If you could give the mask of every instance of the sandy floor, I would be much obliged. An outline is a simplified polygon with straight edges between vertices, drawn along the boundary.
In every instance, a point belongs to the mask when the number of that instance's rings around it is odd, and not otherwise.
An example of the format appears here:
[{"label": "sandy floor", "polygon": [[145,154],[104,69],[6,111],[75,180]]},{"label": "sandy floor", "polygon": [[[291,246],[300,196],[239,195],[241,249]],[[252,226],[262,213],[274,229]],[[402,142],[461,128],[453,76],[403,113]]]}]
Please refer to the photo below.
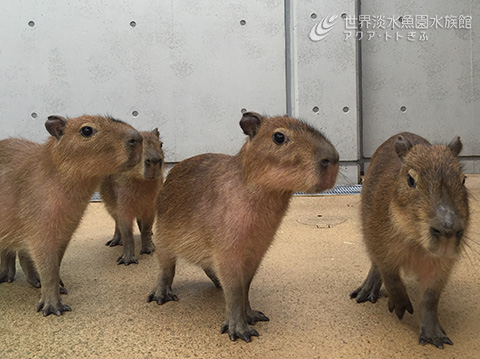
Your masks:
[{"label": "sandy floor", "polygon": [[[156,257],[146,255],[139,256],[139,264],[126,267],[115,263],[122,247],[110,248],[103,245],[113,234],[113,223],[101,204],[91,204],[68,249],[62,265],[61,274],[69,292],[62,300],[74,309],[60,317],[50,316],[45,318],[34,310],[40,293],[26,282],[23,272],[19,268],[15,283],[0,285],[0,358],[167,358],[428,358],[479,358],[480,343],[480,225],[479,220],[480,176],[469,176],[467,182],[472,194],[472,222],[470,246],[457,267],[441,299],[439,311],[441,323],[454,343],[443,350],[418,344],[419,324],[418,310],[412,315],[406,314],[402,322],[388,311],[385,297],[375,304],[357,304],[348,294],[362,282],[369,268],[369,262],[361,238],[358,213],[360,197],[356,195],[295,198],[273,245],[267,254],[252,284],[251,301],[254,308],[263,311],[272,321],[255,325],[260,335],[248,344],[242,341],[232,342],[220,330],[224,314],[224,301],[222,291],[216,289],[200,269],[182,262],[178,264],[174,288],[180,300],[160,306],[145,302],[157,274]],[[415,282],[412,278],[407,285],[414,307],[418,309],[419,297]]]}]

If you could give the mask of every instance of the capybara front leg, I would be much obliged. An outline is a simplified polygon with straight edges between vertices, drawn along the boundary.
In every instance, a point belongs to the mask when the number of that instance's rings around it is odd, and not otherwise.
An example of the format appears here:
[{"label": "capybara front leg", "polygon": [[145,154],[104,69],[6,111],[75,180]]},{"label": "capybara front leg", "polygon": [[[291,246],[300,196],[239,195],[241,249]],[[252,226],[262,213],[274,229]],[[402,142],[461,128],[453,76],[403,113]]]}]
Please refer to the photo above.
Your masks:
[{"label": "capybara front leg", "polygon": [[58,257],[58,251],[52,245],[50,249],[46,246],[44,247],[37,247],[32,253],[32,259],[40,277],[41,287],[41,298],[36,310],[38,311],[42,310],[44,316],[51,314],[61,315],[65,311],[69,311],[72,309],[67,305],[63,304],[60,299],[59,286],[60,281]]},{"label": "capybara front leg", "polygon": [[16,252],[14,251],[3,250],[0,256],[1,260],[0,267],[0,283],[6,282],[10,283],[14,280],[16,272],[16,265],[15,261],[16,257]]},{"label": "capybara front leg", "polygon": [[139,220],[140,225],[139,226],[141,233],[141,241],[142,247],[140,253],[141,254],[151,254],[155,251],[155,247],[152,241],[152,228],[154,220],[153,216],[152,218],[142,218],[140,222]]},{"label": "capybara front leg", "polygon": [[383,275],[384,282],[388,293],[388,307],[390,312],[394,311],[399,319],[402,319],[406,310],[411,314],[413,314],[413,307],[408,296],[405,286],[397,270],[396,272],[388,272]]},{"label": "capybara front leg", "polygon": [[40,278],[38,273],[31,258],[30,257],[27,253],[19,252],[19,258],[20,264],[27,278],[27,281],[33,286],[37,288],[41,288]]},{"label": "capybara front leg", "polygon": [[111,247],[123,244],[120,230],[117,219],[116,221],[115,219],[115,229],[114,234],[111,240],[107,241],[105,245]]},{"label": "capybara front leg", "polygon": [[121,235],[123,242],[123,254],[118,258],[117,263],[119,264],[123,264],[127,266],[133,263],[138,265],[138,261],[135,256],[134,251],[134,242],[132,226],[132,221],[123,221],[119,223]]},{"label": "capybara front leg", "polygon": [[423,345],[429,343],[435,345],[438,349],[443,349],[443,344],[453,345],[452,341],[448,337],[440,324],[437,313],[440,294],[439,289],[428,289],[424,292],[420,307],[422,320],[421,325],[421,330],[419,338],[419,343]]},{"label": "capybara front leg", "polygon": [[369,301],[375,303],[380,295],[380,289],[382,285],[382,280],[381,275],[376,265],[372,263],[371,267],[367,276],[367,277],[360,287],[356,289],[350,294],[350,298],[355,298],[358,303]]}]

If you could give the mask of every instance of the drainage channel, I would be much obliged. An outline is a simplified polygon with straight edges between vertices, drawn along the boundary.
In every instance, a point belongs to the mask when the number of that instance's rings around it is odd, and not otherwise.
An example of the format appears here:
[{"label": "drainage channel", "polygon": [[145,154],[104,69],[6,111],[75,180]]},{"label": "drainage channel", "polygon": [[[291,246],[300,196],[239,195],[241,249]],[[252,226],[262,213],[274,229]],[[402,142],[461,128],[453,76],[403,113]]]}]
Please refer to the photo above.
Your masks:
[{"label": "drainage channel", "polygon": [[[345,185],[341,186],[337,186],[333,188],[320,193],[312,193],[298,192],[293,195],[297,196],[311,196],[334,195],[345,195],[360,194],[362,186],[360,185]],[[91,197],[91,202],[101,202],[100,194],[97,192]]]}]

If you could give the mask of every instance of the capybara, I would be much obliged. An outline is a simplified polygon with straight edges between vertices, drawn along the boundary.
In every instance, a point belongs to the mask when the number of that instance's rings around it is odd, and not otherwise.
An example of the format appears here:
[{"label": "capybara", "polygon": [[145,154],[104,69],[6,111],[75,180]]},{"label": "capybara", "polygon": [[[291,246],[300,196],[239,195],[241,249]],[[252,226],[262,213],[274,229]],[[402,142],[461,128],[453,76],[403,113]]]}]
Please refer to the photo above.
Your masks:
[{"label": "capybara", "polygon": [[11,138],[0,141],[0,223],[0,251],[3,259],[15,263],[15,252],[18,252],[22,263],[33,263],[26,276],[37,274],[41,284],[41,298],[36,311],[42,310],[45,316],[53,313],[58,315],[70,310],[69,306],[62,303],[60,299],[59,283],[61,284],[59,272],[62,259],[67,246],[80,221],[93,193],[104,177],[118,171],[130,169],[141,160],[143,137],[132,127],[125,123],[111,118],[98,116],[85,116],[69,119],[58,116],[49,116],[45,124],[46,128],[52,136],[43,145],[23,139]]},{"label": "capybara", "polygon": [[380,286],[384,283],[388,296],[388,308],[401,319],[406,311],[413,314],[413,308],[400,275],[401,270],[416,275],[422,292],[420,305],[421,327],[419,339],[420,344],[430,343],[441,349],[444,344],[452,344],[439,322],[437,311],[440,295],[464,246],[464,236],[469,223],[469,209],[468,194],[464,185],[465,177],[456,156],[461,152],[462,144],[459,137],[455,137],[448,146],[432,145],[425,139],[415,134],[404,132],[390,138],[379,147],[373,156],[364,181],[361,197],[361,216],[364,240],[372,263],[366,281],[349,296],[360,302],[370,301],[374,304],[379,296]]},{"label": "capybara", "polygon": [[115,221],[115,230],[113,238],[105,244],[109,246],[123,245],[123,254],[118,258],[117,263],[127,265],[138,262],[135,256],[133,232],[133,221],[137,218],[141,235],[142,246],[140,254],[153,254],[154,248],[152,241],[152,228],[156,212],[156,201],[159,189],[163,181],[164,158],[162,148],[162,143],[159,137],[160,133],[157,128],[152,131],[140,132],[143,138],[143,154],[142,161],[130,170],[107,176],[102,182],[100,189],[101,197],[108,211]]},{"label": "capybara", "polygon": [[221,328],[222,333],[228,332],[231,340],[242,339],[247,342],[259,333],[249,326],[259,321],[269,321],[264,314],[251,308],[249,300],[249,290],[252,279],[286,212],[293,193],[297,191],[321,191],[334,186],[339,166],[339,156],[333,145],[318,131],[305,123],[287,116],[268,118],[253,112],[246,112],[239,124],[248,137],[238,154],[233,156],[222,154],[203,154],[182,161],[171,170],[159,194],[156,230],[154,236],[160,269],[158,279],[147,301],[155,301],[159,304],[178,299],[171,289],[177,257],[181,257],[202,267],[215,284],[223,288],[226,304],[226,319]]}]

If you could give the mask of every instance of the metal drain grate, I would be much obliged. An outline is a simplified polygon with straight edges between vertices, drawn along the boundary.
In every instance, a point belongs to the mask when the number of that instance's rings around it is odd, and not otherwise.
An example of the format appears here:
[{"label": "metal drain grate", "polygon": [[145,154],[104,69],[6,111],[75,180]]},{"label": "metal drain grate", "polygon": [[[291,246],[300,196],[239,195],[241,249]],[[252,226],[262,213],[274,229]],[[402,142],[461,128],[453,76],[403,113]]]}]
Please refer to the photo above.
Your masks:
[{"label": "metal drain grate", "polygon": [[333,188],[320,193],[312,193],[298,192],[293,195],[297,196],[310,196],[331,195],[343,195],[360,194],[362,186],[360,185],[345,185],[341,186],[337,186]]},{"label": "metal drain grate", "polygon": [[99,192],[95,192],[93,196],[91,198],[91,202],[101,202],[100,192],[99,194]]},{"label": "metal drain grate", "polygon": [[[362,186],[360,185],[345,185],[341,186],[337,186],[333,188],[320,193],[311,193],[299,192],[293,194],[296,196],[310,196],[333,195],[345,195],[360,194]],[[95,192],[91,199],[91,202],[101,202],[101,198],[99,192]]]}]

